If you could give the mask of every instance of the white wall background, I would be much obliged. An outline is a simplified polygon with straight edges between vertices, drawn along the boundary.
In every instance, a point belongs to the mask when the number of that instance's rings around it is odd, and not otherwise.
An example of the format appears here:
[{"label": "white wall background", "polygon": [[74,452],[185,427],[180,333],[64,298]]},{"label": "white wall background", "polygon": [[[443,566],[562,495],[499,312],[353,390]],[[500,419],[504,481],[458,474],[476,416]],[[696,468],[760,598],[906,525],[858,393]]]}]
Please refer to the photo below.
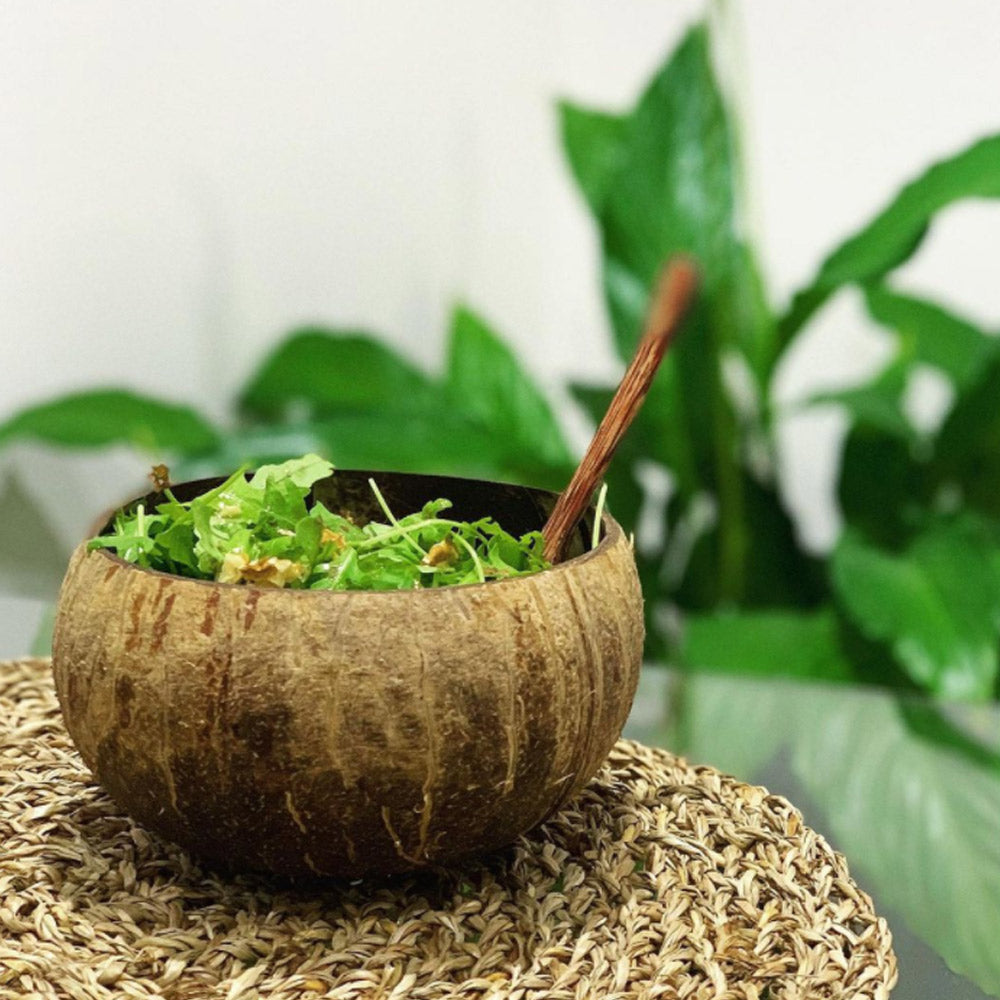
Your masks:
[{"label": "white wall background", "polygon": [[[560,95],[616,109],[629,103],[702,4],[677,0],[567,0],[322,2],[23,0],[0,7],[0,420],[20,406],[75,387],[120,384],[189,401],[217,416],[264,351],[294,324],[311,321],[374,329],[428,367],[439,363],[447,311],[458,297],[470,301],[511,339],[543,382],[553,388],[568,377],[606,378],[614,369],[598,290],[596,239],[561,158],[552,102]],[[924,164],[1000,127],[1000,5],[992,0],[810,0],[758,0],[725,8],[722,55],[743,119],[758,234],[774,297],[783,302],[835,242],[863,221]],[[949,211],[900,284],[940,294],[962,310],[1000,326],[997,262],[1000,208],[974,205]],[[61,518],[61,538],[72,542],[93,512],[133,484],[135,462],[120,454],[82,460],[19,447],[0,457],[0,477],[17,475],[35,496],[58,481],[83,513]],[[781,395],[790,399],[808,386],[848,381],[878,361],[882,349],[849,295],[831,305],[786,368]],[[823,543],[835,529],[828,493],[836,415],[818,414],[791,421],[786,439],[789,490],[813,542]]]}]

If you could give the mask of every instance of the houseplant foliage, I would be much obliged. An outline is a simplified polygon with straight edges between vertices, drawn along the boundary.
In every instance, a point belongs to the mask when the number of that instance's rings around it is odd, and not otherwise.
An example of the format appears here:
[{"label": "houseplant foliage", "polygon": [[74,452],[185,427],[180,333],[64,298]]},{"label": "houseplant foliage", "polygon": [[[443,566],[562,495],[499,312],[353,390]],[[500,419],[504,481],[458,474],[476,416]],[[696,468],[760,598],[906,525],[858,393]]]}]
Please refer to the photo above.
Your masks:
[{"label": "houseplant foliage", "polygon": [[[636,552],[648,605],[649,654],[695,668],[753,670],[885,683],[969,700],[996,697],[1000,666],[1000,411],[993,398],[1000,373],[1000,341],[968,320],[892,288],[891,272],[914,253],[937,212],[963,197],[1000,197],[1000,136],[990,137],[935,165],[911,182],[863,229],[834,250],[782,315],[769,304],[753,248],[744,240],[739,158],[727,105],[713,72],[706,26],[694,26],[629,111],[620,115],[563,103],[559,111],[567,160],[600,233],[605,297],[614,345],[624,362],[637,342],[652,280],[661,262],[674,251],[692,252],[701,263],[705,285],[687,329],[667,361],[611,472],[609,495],[618,519],[633,528],[651,498],[642,469],[656,465],[670,476],[663,539]],[[423,372],[369,333],[315,328],[295,331],[267,357],[239,395],[231,425],[218,427],[188,407],[115,389],[78,393],[23,410],[0,426],[0,444],[27,437],[75,448],[127,441],[174,460],[175,477],[227,472],[244,462],[277,461],[315,449],[341,466],[478,475],[558,488],[567,480],[574,460],[550,405],[502,339],[475,312],[460,306],[453,315],[443,372]],[[775,374],[786,351],[825,301],[846,285],[856,287],[893,346],[891,359],[869,383],[811,401],[845,407],[850,419],[837,486],[846,528],[825,563],[803,551],[777,487]],[[909,380],[924,365],[942,373],[954,390],[954,404],[940,427],[929,433],[914,425],[903,404]],[[611,397],[609,384],[570,386],[576,400],[596,421]],[[663,609],[679,608],[687,625],[677,634],[664,625]],[[739,664],[726,661],[726,648],[741,649]]]},{"label": "houseplant foliage", "polygon": [[[938,212],[965,198],[1000,198],[1000,134],[986,138],[916,175],[869,223],[835,249],[782,313],[770,302],[747,231],[734,126],[712,67],[707,27],[695,24],[628,112],[616,114],[563,102],[558,111],[567,161],[600,236],[604,290],[612,341],[623,363],[633,351],[656,268],[675,250],[696,254],[705,276],[701,297],[612,466],[608,504],[628,530],[660,502],[649,486],[651,467],[670,477],[660,539],[638,538],[636,556],[646,598],[648,659],[677,665],[685,674],[670,730],[658,738],[745,773],[792,740],[798,777],[839,822],[837,834],[850,851],[873,858],[867,874],[878,886],[895,844],[906,846],[907,872],[884,877],[884,895],[965,974],[1000,996],[1000,958],[987,929],[990,893],[1000,882],[1000,858],[983,850],[978,825],[991,831],[1000,809],[1000,755],[995,737],[1000,648],[1000,339],[940,305],[897,290],[892,273],[915,253]],[[189,407],[112,388],[76,394],[23,410],[0,426],[0,445],[24,438],[78,448],[127,441],[170,463],[176,479],[230,472],[244,462],[270,462],[316,450],[343,468],[397,469],[502,479],[559,489],[569,478],[574,459],[550,405],[500,336],[468,307],[455,310],[440,372],[422,371],[365,331],[296,330],[267,357],[241,392],[226,426],[217,426]],[[800,544],[778,488],[776,374],[785,354],[828,300],[846,287],[857,290],[890,347],[887,364],[866,383],[812,398],[808,405],[840,406],[849,420],[836,486],[844,528],[831,552],[814,557]],[[913,375],[929,367],[948,380],[954,399],[941,424],[929,430],[912,421],[904,401]],[[979,933],[958,932],[961,901],[939,910],[922,891],[921,872],[934,869],[945,884],[978,887]],[[888,764],[904,757],[908,791],[897,809],[880,808]],[[575,400],[596,421],[610,398],[614,377],[604,385],[571,385]],[[934,838],[932,817],[953,809],[969,818],[954,836]],[[919,695],[984,702],[965,717]],[[890,691],[849,691],[843,682],[878,683]]]}]

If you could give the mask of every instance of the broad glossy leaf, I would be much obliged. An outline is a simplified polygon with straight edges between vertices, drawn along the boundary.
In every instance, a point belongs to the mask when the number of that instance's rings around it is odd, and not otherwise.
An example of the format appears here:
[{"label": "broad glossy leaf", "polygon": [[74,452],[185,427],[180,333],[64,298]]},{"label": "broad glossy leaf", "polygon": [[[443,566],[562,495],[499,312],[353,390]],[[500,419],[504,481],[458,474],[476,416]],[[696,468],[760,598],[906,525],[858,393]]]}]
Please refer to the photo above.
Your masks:
[{"label": "broad glossy leaf", "polygon": [[52,644],[57,608],[56,603],[47,603],[44,608],[29,650],[29,655],[33,657],[49,657],[52,653]]},{"label": "broad glossy leaf", "polygon": [[930,301],[895,292],[882,284],[865,288],[865,298],[869,313],[875,320],[895,333],[899,341],[899,356],[902,361],[930,365],[942,371],[959,390],[976,379],[991,360],[1000,354],[1000,339],[989,336],[979,327]]},{"label": "broad glossy leaf", "polygon": [[191,408],[123,390],[110,389],[75,393],[21,410],[0,426],[0,446],[18,439],[32,439],[51,444],[80,447],[101,446],[120,443],[131,444],[155,455],[163,453],[195,454],[213,449],[218,441],[217,433],[208,421]]},{"label": "broad glossy leaf", "polygon": [[192,480],[230,474],[244,464],[254,468],[267,463],[276,463],[308,453],[318,453],[328,458],[325,441],[321,435],[321,425],[317,423],[296,423],[283,425],[264,425],[238,429],[222,434],[216,448],[200,455],[186,458],[171,468],[172,478],[176,481]]},{"label": "broad glossy leaf", "polygon": [[60,582],[65,572],[70,548],[59,536],[55,526],[48,521],[32,494],[22,486],[20,474],[12,469],[0,483],[0,592],[24,597],[53,599],[58,592]]},{"label": "broad glossy leaf", "polygon": [[672,531],[707,495],[718,510],[719,533],[700,542],[698,565],[704,566],[698,600],[711,600],[713,594],[738,594],[747,578],[748,526],[745,522],[740,421],[722,368],[730,354],[738,355],[752,375],[750,412],[765,413],[760,394],[772,360],[773,325],[753,256],[742,242],[736,154],[728,114],[712,68],[707,27],[693,26],[620,126],[585,120],[600,136],[569,151],[602,232],[606,297],[620,357],[630,358],[642,329],[650,290],[665,259],[677,252],[693,253],[702,267],[702,292],[657,378],[661,401],[650,398],[636,433],[647,456],[664,463],[678,487],[669,513]]},{"label": "broad glossy leaf", "polygon": [[[691,493],[697,490],[690,454],[683,439],[675,433],[677,395],[667,374],[661,371],[651,388],[644,407],[621,442],[607,474],[609,508],[627,531],[638,531],[643,509],[650,499],[642,482],[640,467],[645,463],[661,464],[668,468],[675,484],[680,487],[666,506],[664,530],[668,546],[689,505]],[[672,585],[663,572],[664,552],[644,553],[641,544],[637,551],[637,560],[646,598],[647,633],[656,633],[655,615],[657,602],[675,595],[676,581]],[[574,384],[570,388],[573,396],[596,426],[610,404],[614,389]],[[710,593],[716,593],[714,583]]]},{"label": "broad glossy leaf", "polygon": [[[444,410],[449,404],[492,439],[491,452],[502,456],[503,463],[512,468],[548,469],[559,479],[573,471],[573,459],[549,404],[510,349],[481,319],[466,308],[458,308],[453,316],[446,372],[447,403],[443,399],[439,409]],[[437,446],[446,448],[448,441],[436,434]]]},{"label": "broad glossy leaf", "polygon": [[[760,482],[750,473],[737,467],[739,504],[735,516],[724,522],[719,518],[698,536],[674,596],[681,607],[692,610],[705,610],[732,603],[749,608],[806,608],[815,606],[823,599],[826,587],[820,563],[803,551],[792,522],[774,488]],[[667,510],[671,531],[684,530],[683,523],[692,513],[699,501],[679,495]],[[739,556],[735,562],[723,554],[724,543]]]},{"label": "broad glossy leaf", "polygon": [[439,394],[431,380],[421,371],[382,342],[365,333],[332,331],[320,328],[307,328],[293,333],[268,356],[242,392],[239,403],[242,410],[256,418],[267,419],[284,418],[298,406],[305,409],[298,416],[321,416],[334,412],[349,410],[399,409],[425,402]]},{"label": "broad glossy leaf", "polygon": [[842,515],[847,526],[880,545],[894,547],[904,542],[928,500],[929,490],[925,467],[918,459],[911,439],[859,422],[849,431],[842,450],[837,493]]},{"label": "broad glossy leaf", "polygon": [[808,399],[808,404],[834,403],[844,407],[854,422],[903,440],[916,438],[916,431],[905,411],[904,401],[910,377],[916,366],[927,365],[937,368],[960,390],[981,374],[992,358],[1000,357],[1000,341],[931,302],[896,293],[882,286],[873,286],[866,289],[866,299],[871,316],[896,333],[897,353],[885,369],[867,383],[845,389],[817,393]]},{"label": "broad glossy leaf", "polygon": [[930,524],[903,552],[893,553],[876,548],[851,532],[844,533],[832,557],[832,582],[842,606],[867,637],[890,644],[896,658],[914,681],[935,693],[949,698],[982,699],[991,697],[997,677],[1000,652],[1000,582],[979,534],[965,521],[947,521]]},{"label": "broad glossy leaf", "polygon": [[[698,24],[689,31],[661,72],[654,78],[628,119],[612,158],[617,172],[600,172],[603,194],[599,216],[606,260],[606,283],[619,352],[624,359],[630,357],[641,331],[642,310],[636,310],[639,286],[648,293],[666,257],[680,251],[692,253],[702,265],[704,288],[700,306],[689,326],[704,328],[701,350],[713,349],[716,363],[723,345],[737,346],[761,382],[770,364],[772,329],[756,266],[739,236],[738,171],[733,133],[726,108],[712,68],[707,26]],[[675,348],[676,354],[696,352],[692,331]],[[591,155],[607,163],[607,146],[596,144]],[[579,176],[581,155],[576,154],[576,170]],[[712,391],[702,382],[704,393]]]},{"label": "broad glossy leaf", "polygon": [[850,680],[854,674],[840,647],[837,618],[832,608],[825,608],[814,612],[773,611],[733,612],[688,616],[685,621],[681,660],[685,670],[760,676],[784,676],[830,680]]},{"label": "broad glossy leaf", "polygon": [[[929,700],[894,695],[873,689],[784,680],[697,675],[684,678],[682,696],[665,707],[657,729],[647,705],[642,726],[629,732],[755,782],[772,780],[766,765],[778,758],[788,762],[801,790],[773,789],[807,796],[814,810],[807,817],[847,855],[852,870],[883,906],[891,907],[956,970],[993,995],[1000,995],[1000,950],[995,946],[1000,927],[996,901],[1000,896],[1000,775],[997,755],[1000,718],[998,706],[950,706],[948,718]],[[662,689],[648,673],[640,690]],[[666,726],[667,711],[676,721]]]},{"label": "broad glossy leaf", "polygon": [[870,281],[879,278],[909,258],[920,244],[935,214],[952,203],[965,198],[1000,198],[1000,134],[980,140],[961,152],[937,163],[904,187],[888,205],[862,230],[847,240],[828,256],[809,285],[794,296],[788,311],[779,324],[779,339],[782,348],[834,291],[847,284]]},{"label": "broad glossy leaf", "polygon": [[997,357],[981,374],[978,380],[958,398],[942,426],[934,444],[933,478],[938,488],[957,487],[964,502],[973,508],[992,517],[1000,519],[1000,357]]},{"label": "broad glossy leaf", "polygon": [[558,105],[564,151],[584,198],[595,213],[600,211],[611,183],[621,164],[628,119],[622,116],[582,107],[563,101]]},{"label": "broad glossy leaf", "polygon": [[[809,607],[821,601],[825,588],[819,563],[802,550],[794,526],[774,488],[762,484],[734,463],[733,468],[739,479],[739,518],[735,523],[744,571],[724,579],[720,574],[720,542],[716,524],[698,538],[685,565],[675,567],[669,575],[650,568],[644,592],[649,600],[669,596],[687,608],[714,608],[723,597],[758,607],[780,606]],[[667,535],[689,530],[688,519],[699,502],[698,475],[686,442],[674,433],[677,417],[678,393],[671,381],[660,374],[652,387],[645,406],[624,439],[608,472],[609,498],[617,517],[621,511],[629,528],[636,528],[645,493],[639,484],[636,467],[643,462],[657,461],[669,468],[678,488],[666,509]],[[572,393],[593,421],[599,420],[611,399],[614,390],[576,384],[571,387]],[[732,591],[723,591],[723,584],[734,586]]]},{"label": "broad glossy leaf", "polygon": [[316,421],[245,429],[227,434],[219,451],[185,467],[184,474],[189,477],[226,473],[247,462],[253,465],[280,462],[308,451],[318,453],[339,468],[376,469],[518,479],[519,469],[511,469],[499,456],[489,434],[459,415],[444,411],[348,413]]},{"label": "broad glossy leaf", "polygon": [[742,476],[743,520],[747,527],[746,573],[741,589],[740,602],[750,608],[812,608],[826,599],[828,588],[822,563],[803,549],[794,524],[774,486],[760,482],[747,471]]},{"label": "broad glossy leaf", "polygon": [[905,440],[915,437],[915,430],[904,410],[904,398],[908,383],[909,365],[898,361],[892,363],[867,383],[843,389],[823,391],[810,396],[805,405],[835,404],[844,408],[850,416],[852,421]]}]

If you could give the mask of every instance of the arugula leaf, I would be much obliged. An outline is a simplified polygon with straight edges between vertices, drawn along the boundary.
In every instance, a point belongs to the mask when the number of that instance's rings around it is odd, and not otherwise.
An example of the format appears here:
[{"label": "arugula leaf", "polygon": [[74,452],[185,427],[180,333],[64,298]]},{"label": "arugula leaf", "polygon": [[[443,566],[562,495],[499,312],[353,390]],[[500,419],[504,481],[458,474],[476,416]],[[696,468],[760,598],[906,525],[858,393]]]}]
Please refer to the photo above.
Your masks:
[{"label": "arugula leaf", "polygon": [[334,469],[330,462],[314,454],[308,454],[301,458],[289,460],[280,464],[265,465],[258,468],[248,484],[251,489],[261,489],[273,483],[279,485],[288,482],[299,488],[309,488],[316,482],[331,475]]},{"label": "arugula leaf", "polygon": [[399,519],[392,513],[373,479],[370,486],[389,523],[373,521],[361,526],[317,503],[307,510],[307,499],[313,484],[333,472],[330,463],[312,454],[277,465],[262,467],[250,479],[242,468],[216,487],[182,504],[167,490],[166,500],[150,513],[142,504],[117,514],[112,533],[91,540],[90,548],[112,548],[123,558],[145,567],[201,579],[266,586],[338,590],[351,589],[379,590],[463,584],[521,575],[547,568],[541,533],[531,531],[517,540],[488,517],[469,524],[439,516],[452,505],[445,498],[429,502],[419,511]]},{"label": "arugula leaf", "polygon": [[22,410],[0,426],[0,446],[14,440],[30,438],[52,444],[82,447],[93,447],[121,443],[132,444],[152,454],[175,452],[194,454],[211,450],[218,444],[218,435],[208,421],[191,408],[122,390],[92,390],[71,394]]}]

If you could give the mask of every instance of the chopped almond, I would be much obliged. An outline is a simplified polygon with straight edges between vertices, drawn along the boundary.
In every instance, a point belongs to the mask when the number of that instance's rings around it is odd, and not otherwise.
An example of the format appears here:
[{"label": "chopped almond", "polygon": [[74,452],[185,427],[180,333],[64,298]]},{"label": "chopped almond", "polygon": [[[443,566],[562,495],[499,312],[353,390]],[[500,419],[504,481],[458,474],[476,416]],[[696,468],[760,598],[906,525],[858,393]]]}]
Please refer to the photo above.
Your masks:
[{"label": "chopped almond", "polygon": [[303,574],[303,566],[298,562],[273,556],[250,561],[244,552],[230,552],[225,555],[218,578],[219,582],[228,583],[240,583],[245,582],[265,586],[282,587],[301,578]]},{"label": "chopped almond", "polygon": [[450,563],[454,561],[458,554],[457,550],[450,539],[447,538],[434,544],[429,550],[423,561],[424,564],[433,567]]}]

